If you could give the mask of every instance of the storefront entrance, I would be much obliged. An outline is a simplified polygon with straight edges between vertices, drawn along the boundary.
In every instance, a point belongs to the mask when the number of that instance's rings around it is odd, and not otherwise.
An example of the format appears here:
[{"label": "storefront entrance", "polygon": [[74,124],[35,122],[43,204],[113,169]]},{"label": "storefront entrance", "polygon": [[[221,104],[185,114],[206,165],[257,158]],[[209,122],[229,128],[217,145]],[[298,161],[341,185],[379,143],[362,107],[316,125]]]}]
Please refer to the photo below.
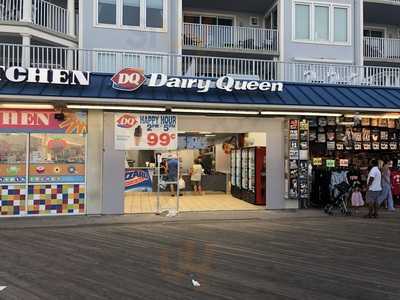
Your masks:
[{"label": "storefront entrance", "polygon": [[[85,163],[86,151],[86,114],[80,115],[71,113],[61,122],[54,120],[54,111],[0,111],[2,124],[0,134],[0,211],[2,216],[51,215],[62,215],[81,214],[85,213],[85,173],[86,167]],[[68,130],[58,127],[59,123],[72,125]],[[69,123],[73,119],[76,124]],[[78,123],[83,127],[77,128]]]},{"label": "storefront entrance", "polygon": [[221,133],[180,131],[178,135],[178,151],[127,151],[125,155],[125,213],[157,213],[174,210],[182,212],[195,211],[248,210],[256,210],[265,209],[266,203],[265,198],[266,134],[253,132],[249,133]]}]

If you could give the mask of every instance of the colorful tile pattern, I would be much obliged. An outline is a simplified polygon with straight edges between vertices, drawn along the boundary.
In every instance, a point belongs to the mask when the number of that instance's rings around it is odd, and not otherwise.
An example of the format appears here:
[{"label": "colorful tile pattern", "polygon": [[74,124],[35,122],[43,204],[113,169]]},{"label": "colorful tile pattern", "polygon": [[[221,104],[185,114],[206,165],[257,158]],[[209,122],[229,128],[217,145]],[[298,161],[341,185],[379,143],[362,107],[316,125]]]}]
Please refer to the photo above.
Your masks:
[{"label": "colorful tile pattern", "polygon": [[25,210],[26,192],[26,186],[9,185],[7,186],[3,185],[5,186],[0,186],[0,216],[7,216],[18,215]]},{"label": "colorful tile pattern", "polygon": [[28,190],[28,215],[46,215],[69,214],[79,214],[85,212],[85,185],[81,184],[65,184],[59,185],[53,184],[55,185],[29,185]]}]

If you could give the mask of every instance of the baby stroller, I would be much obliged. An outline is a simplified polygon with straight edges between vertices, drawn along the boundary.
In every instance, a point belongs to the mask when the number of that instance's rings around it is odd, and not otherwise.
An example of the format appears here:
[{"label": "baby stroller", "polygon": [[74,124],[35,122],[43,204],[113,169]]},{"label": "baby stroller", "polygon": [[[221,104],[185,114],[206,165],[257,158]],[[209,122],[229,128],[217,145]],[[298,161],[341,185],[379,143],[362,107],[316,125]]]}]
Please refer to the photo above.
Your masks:
[{"label": "baby stroller", "polygon": [[324,208],[325,213],[329,214],[330,215],[334,215],[335,211],[340,211],[341,214],[346,216],[350,216],[352,211],[348,208],[347,201],[348,198],[351,193],[351,186],[347,182],[343,182],[334,186],[334,190],[332,192],[331,203],[328,203]]}]

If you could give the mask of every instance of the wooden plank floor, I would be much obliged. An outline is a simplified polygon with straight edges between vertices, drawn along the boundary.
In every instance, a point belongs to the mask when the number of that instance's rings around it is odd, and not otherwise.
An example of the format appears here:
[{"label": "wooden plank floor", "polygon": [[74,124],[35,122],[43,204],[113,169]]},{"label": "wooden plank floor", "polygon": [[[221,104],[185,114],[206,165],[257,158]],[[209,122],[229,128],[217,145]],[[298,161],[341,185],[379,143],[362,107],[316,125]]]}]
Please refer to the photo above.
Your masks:
[{"label": "wooden plank floor", "polygon": [[[0,231],[1,258],[0,263],[0,286],[7,285],[7,289],[0,293],[0,299],[237,299],[391,299],[400,300],[400,218],[398,214],[384,214],[379,220],[369,220],[356,217],[288,217],[268,220],[204,221],[98,226],[23,228],[19,229],[4,229]],[[192,277],[201,283],[201,287],[193,288],[191,281]]]},{"label": "wooden plank floor", "polygon": [[[179,197],[179,211],[183,212],[194,211],[200,212],[203,211],[219,211],[252,210],[261,210],[266,207],[253,205],[247,202],[233,197],[227,194],[207,194],[201,195],[189,193],[185,193],[182,197]],[[149,193],[131,192],[125,195],[125,214],[144,213],[155,213],[157,210],[157,197],[155,193]],[[160,198],[160,210],[172,209],[176,209],[177,205],[177,199],[168,194],[163,194]]]}]

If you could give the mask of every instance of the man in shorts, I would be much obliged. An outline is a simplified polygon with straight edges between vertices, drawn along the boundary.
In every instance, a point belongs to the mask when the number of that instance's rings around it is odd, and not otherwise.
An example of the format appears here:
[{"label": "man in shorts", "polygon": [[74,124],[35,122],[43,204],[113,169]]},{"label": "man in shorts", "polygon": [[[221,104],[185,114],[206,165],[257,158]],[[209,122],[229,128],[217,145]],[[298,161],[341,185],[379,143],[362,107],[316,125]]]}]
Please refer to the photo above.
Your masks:
[{"label": "man in shorts", "polygon": [[382,176],[378,166],[378,162],[376,160],[372,160],[371,163],[372,167],[369,173],[367,182],[368,186],[368,190],[366,194],[366,203],[368,204],[369,212],[366,216],[368,218],[373,218],[371,217],[377,218],[378,214],[378,210],[380,203],[380,195],[382,191],[381,180]]}]

